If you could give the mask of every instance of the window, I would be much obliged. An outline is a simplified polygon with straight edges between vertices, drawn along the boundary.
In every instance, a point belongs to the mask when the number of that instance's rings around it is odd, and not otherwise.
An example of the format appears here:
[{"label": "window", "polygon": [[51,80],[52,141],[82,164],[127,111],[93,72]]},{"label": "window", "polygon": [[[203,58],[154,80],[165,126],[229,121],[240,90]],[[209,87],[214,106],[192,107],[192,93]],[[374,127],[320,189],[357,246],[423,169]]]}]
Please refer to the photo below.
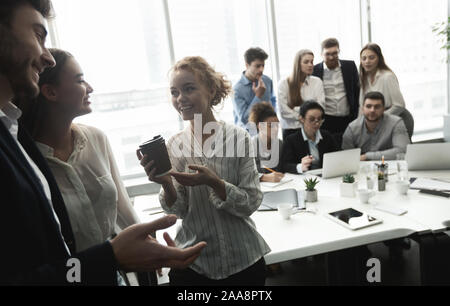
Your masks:
[{"label": "window", "polygon": [[312,1],[308,0],[275,0],[275,7],[280,65],[280,73],[282,79],[290,75],[293,65],[295,54],[301,49],[310,49],[315,54],[314,63],[322,62],[321,51],[321,42],[327,38],[333,37],[339,39],[341,52],[340,58],[351,60],[359,59],[359,52],[361,48],[361,40],[359,2],[352,0],[316,0]]},{"label": "window", "polygon": [[[394,1],[384,0],[371,1],[372,31],[372,40],[382,48],[383,54],[387,63],[397,76],[399,80],[401,90],[408,108],[415,118],[415,134],[438,128],[442,129],[443,125],[442,116],[447,112],[447,77],[446,52],[440,49],[439,41],[431,29],[437,22],[447,21],[447,0],[438,0],[430,2],[418,0],[398,0]],[[423,106],[414,101],[424,101]]]},{"label": "window", "polygon": [[[279,70],[282,79],[291,73],[294,56],[301,49],[311,49],[315,55],[315,64],[322,61],[320,45],[325,38],[334,37],[339,40],[341,49],[340,59],[354,60],[359,66],[359,54],[368,31],[361,20],[367,18],[366,10],[360,11],[361,0],[273,0],[277,42],[271,41],[269,16],[272,16],[270,1],[254,0],[130,0],[125,2],[117,0],[53,0],[57,17],[51,28],[53,46],[67,50],[75,56],[85,73],[86,80],[93,86],[92,105],[93,113],[76,119],[80,123],[96,126],[108,134],[121,174],[127,177],[144,175],[134,154],[139,143],[160,135],[167,139],[182,128],[183,124],[169,102],[168,73],[173,61],[192,55],[202,56],[219,71],[224,73],[234,85],[245,69],[244,54],[249,47],[262,47],[269,55],[264,73],[274,80],[274,85],[279,81],[273,70]],[[415,133],[442,128],[442,117],[448,110],[446,52],[441,50],[438,40],[431,29],[434,24],[447,20],[447,0],[435,0],[432,4],[421,0],[371,0],[371,21],[372,41],[380,44],[388,64],[396,73],[408,108],[415,118]],[[233,123],[231,98],[218,111],[219,119]],[[277,45],[278,59],[273,58],[271,47]],[[169,41],[168,24],[170,25],[172,41]],[[168,20],[164,8],[166,2],[168,6]]]},{"label": "window", "polygon": [[[244,52],[251,47],[260,47],[270,54],[268,38],[267,18],[264,1],[256,0],[216,0],[212,1],[196,0],[169,0],[169,8],[174,44],[175,57],[178,60],[185,56],[196,55],[204,57],[216,70],[226,74],[227,78],[234,84],[240,79],[242,73],[245,69]],[[227,122],[234,122],[232,114],[233,106],[229,98],[218,113],[218,117]],[[272,77],[270,55],[265,66],[265,74]]]},{"label": "window", "polygon": [[[53,0],[56,13],[57,47],[70,51],[76,58],[84,71],[86,80],[92,85],[95,91],[92,96],[92,114],[77,118],[76,122],[95,126],[107,133],[122,175],[143,174],[136,157],[135,151],[139,144],[138,139],[146,141],[161,133],[166,139],[180,129],[177,115],[172,109],[168,99],[168,84],[167,73],[170,67],[169,51],[163,9],[161,1],[132,0],[126,2],[115,0],[81,0],[77,1]],[[131,144],[131,138],[137,141]]]}]

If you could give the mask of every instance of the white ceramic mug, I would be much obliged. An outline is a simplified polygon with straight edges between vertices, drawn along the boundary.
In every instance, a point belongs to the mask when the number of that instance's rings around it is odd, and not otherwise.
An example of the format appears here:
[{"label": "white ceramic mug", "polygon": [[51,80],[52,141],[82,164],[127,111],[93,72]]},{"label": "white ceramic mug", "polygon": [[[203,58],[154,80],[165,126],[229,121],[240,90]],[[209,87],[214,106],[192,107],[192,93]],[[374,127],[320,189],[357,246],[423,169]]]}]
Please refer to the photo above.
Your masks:
[{"label": "white ceramic mug", "polygon": [[362,204],[366,204],[370,201],[368,200],[375,195],[375,192],[367,190],[368,189],[358,189],[358,196]]},{"label": "white ceramic mug", "polygon": [[279,204],[277,207],[278,211],[284,220],[289,220],[291,216],[293,213],[294,208],[293,207],[291,204]]},{"label": "white ceramic mug", "polygon": [[396,182],[396,188],[400,195],[406,195],[408,192],[410,184],[409,182],[405,180],[401,180]]}]

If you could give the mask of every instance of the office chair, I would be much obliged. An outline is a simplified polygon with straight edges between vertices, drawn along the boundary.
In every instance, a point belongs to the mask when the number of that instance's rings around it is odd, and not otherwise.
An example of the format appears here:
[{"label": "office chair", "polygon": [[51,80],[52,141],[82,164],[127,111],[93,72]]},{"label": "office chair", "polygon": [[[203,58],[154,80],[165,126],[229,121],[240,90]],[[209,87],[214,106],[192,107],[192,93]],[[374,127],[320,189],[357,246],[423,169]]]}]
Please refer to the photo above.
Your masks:
[{"label": "office chair", "polygon": [[403,119],[403,120],[407,130],[410,140],[411,142],[414,130],[414,119],[411,113],[405,108],[404,109],[401,114],[398,115]]}]

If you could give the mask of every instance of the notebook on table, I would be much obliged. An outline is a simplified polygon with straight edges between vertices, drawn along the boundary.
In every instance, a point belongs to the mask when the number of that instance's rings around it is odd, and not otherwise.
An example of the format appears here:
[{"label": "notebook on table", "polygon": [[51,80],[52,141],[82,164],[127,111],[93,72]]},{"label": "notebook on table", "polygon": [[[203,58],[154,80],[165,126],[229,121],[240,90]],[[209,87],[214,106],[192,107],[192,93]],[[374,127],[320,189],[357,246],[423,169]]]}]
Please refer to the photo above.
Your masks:
[{"label": "notebook on table", "polygon": [[293,181],[293,178],[290,178],[285,176],[285,177],[282,178],[280,182],[262,182],[260,183],[261,187],[274,188],[278,187],[282,185]]},{"label": "notebook on table", "polygon": [[277,206],[280,204],[291,204],[299,209],[305,209],[306,207],[304,201],[303,191],[298,191],[292,188],[291,189],[287,189],[276,191],[272,191],[264,192],[263,199],[262,203],[258,211],[270,211],[277,210]]}]

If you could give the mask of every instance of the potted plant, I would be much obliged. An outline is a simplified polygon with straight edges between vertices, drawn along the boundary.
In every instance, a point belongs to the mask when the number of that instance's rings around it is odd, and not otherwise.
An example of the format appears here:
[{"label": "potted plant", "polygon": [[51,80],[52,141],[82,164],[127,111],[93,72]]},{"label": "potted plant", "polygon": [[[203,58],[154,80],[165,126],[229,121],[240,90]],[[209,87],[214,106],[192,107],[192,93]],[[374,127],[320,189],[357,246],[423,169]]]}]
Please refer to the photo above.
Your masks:
[{"label": "potted plant", "polygon": [[304,182],[306,186],[306,197],[305,201],[308,202],[317,202],[317,197],[318,199],[317,193],[317,189],[316,191],[315,187],[319,182],[317,178],[308,178],[310,179],[305,179]]},{"label": "potted plant", "polygon": [[383,172],[378,172],[378,191],[385,191],[386,186],[385,175]]},{"label": "potted plant", "polygon": [[342,179],[342,181],[340,185],[340,193],[342,197],[355,197],[355,193],[357,182],[356,184],[355,179],[353,175],[351,174],[345,174]]},{"label": "potted plant", "polygon": [[[440,42],[442,51],[443,50],[450,50],[450,16],[449,16],[447,21],[437,23],[432,27],[432,31],[436,34]],[[448,61],[449,57],[447,55],[447,63]]]}]

